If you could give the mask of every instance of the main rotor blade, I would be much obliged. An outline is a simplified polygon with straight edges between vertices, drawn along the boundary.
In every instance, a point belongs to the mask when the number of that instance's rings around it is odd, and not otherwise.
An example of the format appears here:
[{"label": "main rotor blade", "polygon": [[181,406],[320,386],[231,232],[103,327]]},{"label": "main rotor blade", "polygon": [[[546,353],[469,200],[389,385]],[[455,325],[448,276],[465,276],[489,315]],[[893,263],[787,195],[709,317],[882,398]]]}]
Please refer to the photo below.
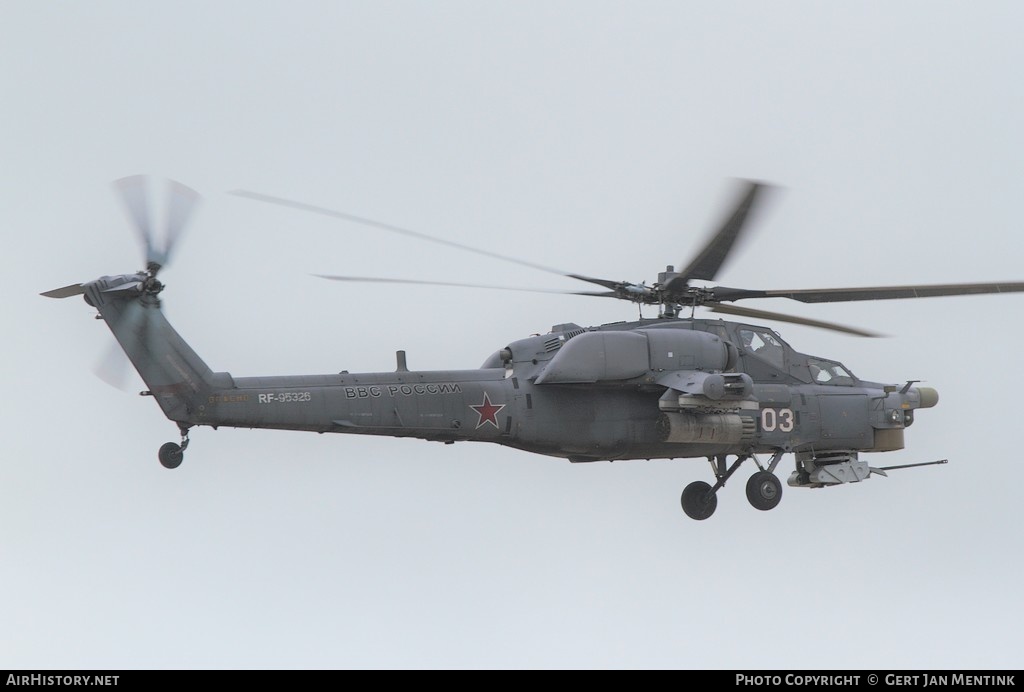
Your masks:
[{"label": "main rotor blade", "polygon": [[665,288],[670,291],[681,290],[691,279],[713,280],[730,253],[734,245],[741,236],[758,204],[770,186],[756,181],[744,181],[735,207],[704,247],[678,277],[669,282]]},{"label": "main rotor blade", "polygon": [[575,279],[599,285],[614,291],[622,287],[627,282],[621,282],[596,278],[575,274],[566,274],[565,276]]},{"label": "main rotor blade", "polygon": [[133,223],[143,249],[147,263],[154,261],[155,248],[150,217],[150,208],[147,189],[147,176],[141,175],[133,175],[118,180],[113,183],[118,191]]},{"label": "main rotor blade", "polygon": [[708,303],[704,305],[713,312],[757,319],[763,319],[791,323],[820,328],[865,337],[879,337],[884,335],[879,333],[835,323],[794,316],[768,311],[723,305],[719,303]]},{"label": "main rotor blade", "polygon": [[163,250],[157,252],[156,263],[162,266],[167,264],[174,249],[181,236],[187,221],[202,198],[195,190],[175,181],[168,181],[168,196],[167,219]]},{"label": "main rotor blade", "polygon": [[539,293],[604,297],[618,297],[614,291],[602,292],[576,292],[552,289],[544,289],[513,287],[492,285],[450,282],[413,280],[369,277],[360,277],[314,274],[319,278],[337,281],[400,284],[423,285],[500,290]]},{"label": "main rotor blade", "polygon": [[448,240],[398,226],[343,212],[260,193],[244,190],[234,190],[227,193],[232,195],[292,208],[348,221],[442,245],[452,247],[546,272],[592,282],[596,281],[580,275],[573,274],[539,264]]},{"label": "main rotor blade", "polygon": [[781,297],[808,303],[842,302],[918,298],[984,294],[1024,292],[1024,282],[998,282],[992,283],[914,285],[878,287],[778,290],[753,290],[718,287],[712,289],[714,301],[732,301],[753,298]]}]

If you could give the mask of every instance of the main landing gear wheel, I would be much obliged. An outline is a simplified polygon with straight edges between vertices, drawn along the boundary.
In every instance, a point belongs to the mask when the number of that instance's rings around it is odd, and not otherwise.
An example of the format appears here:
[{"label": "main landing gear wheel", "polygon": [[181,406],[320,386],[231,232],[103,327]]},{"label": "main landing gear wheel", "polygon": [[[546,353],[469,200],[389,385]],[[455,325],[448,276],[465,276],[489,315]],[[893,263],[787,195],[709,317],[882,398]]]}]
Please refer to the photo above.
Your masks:
[{"label": "main landing gear wheel", "polygon": [[767,511],[776,507],[782,499],[782,485],[778,477],[768,471],[758,471],[751,476],[746,485],[746,495],[751,505],[758,510]]},{"label": "main landing gear wheel", "polygon": [[683,511],[691,518],[697,520],[703,520],[709,518],[714,512],[717,506],[717,495],[713,493],[710,485],[702,481],[694,481],[685,487],[681,496],[681,503]]},{"label": "main landing gear wheel", "polygon": [[[686,486],[681,497],[681,504],[684,511],[690,518],[697,520],[707,519],[713,514],[717,506],[717,493],[746,460],[752,458],[752,454],[743,454],[737,456],[732,465],[727,464],[727,455],[708,456],[716,481],[713,487],[703,481],[695,481]],[[766,471],[754,456],[754,460],[760,470],[751,477],[747,484],[746,491],[748,499],[753,506],[760,510],[770,510],[780,503],[782,492],[782,485],[773,472],[785,453],[784,449],[776,449]]]},{"label": "main landing gear wheel", "polygon": [[177,468],[183,462],[183,450],[181,446],[173,442],[168,442],[161,446],[158,453],[159,462],[166,468],[171,469]]}]

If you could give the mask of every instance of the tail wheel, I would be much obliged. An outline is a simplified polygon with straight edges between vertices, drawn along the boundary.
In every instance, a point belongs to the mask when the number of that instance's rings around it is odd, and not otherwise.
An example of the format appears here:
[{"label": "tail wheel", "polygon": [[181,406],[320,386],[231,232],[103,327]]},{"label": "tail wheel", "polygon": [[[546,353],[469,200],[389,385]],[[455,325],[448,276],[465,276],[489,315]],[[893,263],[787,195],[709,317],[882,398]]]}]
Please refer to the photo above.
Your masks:
[{"label": "tail wheel", "polygon": [[782,494],[782,485],[777,476],[767,471],[758,471],[751,476],[746,485],[746,493],[748,500],[753,507],[759,510],[766,511],[770,510],[777,506],[781,500]]},{"label": "tail wheel", "polygon": [[166,468],[171,469],[177,468],[183,462],[183,450],[181,446],[173,442],[168,442],[161,446],[158,453],[159,462]]}]

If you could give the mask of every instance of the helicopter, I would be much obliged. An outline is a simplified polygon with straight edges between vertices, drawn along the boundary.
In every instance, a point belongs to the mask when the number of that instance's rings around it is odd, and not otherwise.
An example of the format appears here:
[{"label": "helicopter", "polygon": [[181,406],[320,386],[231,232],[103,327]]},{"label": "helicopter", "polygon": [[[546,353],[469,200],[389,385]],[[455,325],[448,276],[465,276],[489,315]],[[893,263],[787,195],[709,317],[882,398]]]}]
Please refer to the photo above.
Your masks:
[{"label": "helicopter", "polygon": [[[700,251],[679,272],[671,265],[650,285],[570,273],[346,213],[240,189],[230,194],[341,219],[521,264],[600,287],[600,291],[542,291],[618,299],[658,308],[658,317],[585,327],[572,323],[557,324],[547,332],[502,345],[476,369],[411,371],[404,351],[397,351],[394,372],[244,377],[213,371],[166,320],[161,308],[164,284],[158,279],[201,196],[178,182],[168,181],[167,217],[161,242],[151,222],[148,176],[136,175],[114,182],[146,256],[145,270],[73,284],[40,294],[54,299],[80,295],[99,314],[148,388],[139,394],[154,398],[166,417],[178,426],[181,441],[162,444],[156,456],[165,469],[180,467],[194,426],[256,428],[416,438],[448,444],[466,441],[488,442],[575,462],[703,458],[709,462],[714,482],[694,481],[684,487],[680,500],[685,515],[703,521],[716,512],[718,493],[746,460],[757,467],[746,483],[746,499],[759,511],[777,507],[784,487],[775,471],[786,454],[794,454],[794,468],[786,482],[792,488],[820,488],[859,482],[894,469],[943,464],[946,460],[882,467],[871,466],[861,455],[904,449],[905,430],[913,424],[917,410],[936,406],[939,392],[912,379],[902,384],[861,380],[839,361],[798,352],[771,328],[752,323],[695,317],[696,308],[747,319],[794,323],[867,337],[875,333],[839,324],[733,305],[736,301],[782,297],[806,303],[899,299],[1024,291],[1024,282],[775,290],[696,286],[693,281],[712,282],[771,186],[760,181],[741,181],[736,200]],[[322,275],[332,280],[501,288],[474,284]]]}]

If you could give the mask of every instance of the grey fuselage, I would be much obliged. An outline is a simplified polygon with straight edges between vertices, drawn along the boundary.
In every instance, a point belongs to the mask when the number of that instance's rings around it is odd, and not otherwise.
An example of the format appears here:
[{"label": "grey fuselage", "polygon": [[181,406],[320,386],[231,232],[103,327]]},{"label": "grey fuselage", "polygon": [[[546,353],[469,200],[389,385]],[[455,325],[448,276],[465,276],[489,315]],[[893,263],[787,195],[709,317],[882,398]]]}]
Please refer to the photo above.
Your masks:
[{"label": "grey fuselage", "polygon": [[902,388],[859,380],[839,363],[798,353],[768,328],[719,320],[687,319],[642,320],[585,328],[572,324],[555,326],[549,333],[516,341],[498,351],[476,370],[408,371],[401,353],[395,372],[304,376],[240,377],[211,371],[163,317],[158,296],[130,289],[135,276],[105,277],[84,286],[87,302],[97,307],[167,416],[185,429],[192,426],[264,428],[419,438],[443,442],[482,441],[576,461],[699,457],[791,451],[816,456],[835,450],[850,452],[887,451],[903,448],[903,429],[913,422],[913,410],[937,402],[934,390],[907,385]]}]

